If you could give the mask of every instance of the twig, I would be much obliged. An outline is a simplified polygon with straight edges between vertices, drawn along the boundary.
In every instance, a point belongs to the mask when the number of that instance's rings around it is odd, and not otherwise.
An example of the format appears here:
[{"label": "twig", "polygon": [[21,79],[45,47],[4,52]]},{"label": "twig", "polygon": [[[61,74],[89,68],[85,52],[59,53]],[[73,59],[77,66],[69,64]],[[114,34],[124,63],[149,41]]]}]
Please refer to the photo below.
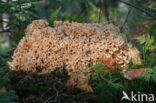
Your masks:
[{"label": "twig", "polygon": [[47,91],[40,96],[40,99],[42,99],[45,94],[50,90],[50,87]]},{"label": "twig", "polygon": [[[57,101],[58,93],[58,92],[55,86],[57,84],[54,84],[53,87],[56,92],[56,93],[57,94],[51,96],[43,103],[50,103],[47,101],[50,101],[53,97],[54,99],[53,102],[56,102]],[[56,95],[55,99],[54,97]]]},{"label": "twig", "polygon": [[[51,103],[51,102],[54,103],[58,101],[58,97],[60,92],[62,92],[64,89],[62,89],[58,91],[56,88],[56,84],[53,85],[53,88],[55,90],[56,93],[48,98],[44,103]],[[54,98],[54,99],[53,99]],[[53,100],[52,99],[53,99]]]}]

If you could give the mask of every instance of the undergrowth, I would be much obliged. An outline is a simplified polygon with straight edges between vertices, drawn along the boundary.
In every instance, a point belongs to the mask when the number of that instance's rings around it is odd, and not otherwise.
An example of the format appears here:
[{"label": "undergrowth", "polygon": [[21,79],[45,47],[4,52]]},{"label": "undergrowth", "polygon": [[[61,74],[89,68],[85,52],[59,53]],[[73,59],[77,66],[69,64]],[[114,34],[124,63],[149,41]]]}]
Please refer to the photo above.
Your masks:
[{"label": "undergrowth", "polygon": [[11,80],[7,88],[15,90],[17,94],[19,97],[19,102],[22,103],[72,103],[75,101],[81,101],[82,103],[86,102],[87,103],[96,103],[94,102],[95,100],[91,98],[94,97],[90,94],[92,93],[85,92],[79,91],[81,90],[68,88],[67,89],[66,84],[67,80],[69,80],[69,76],[67,75],[66,71],[61,72],[57,71],[53,72],[48,74],[38,75],[35,73],[26,72],[20,71],[11,71],[13,70],[9,71],[9,77]]},{"label": "undergrowth", "polygon": [[18,96],[17,96],[15,91],[11,89],[9,90],[8,91],[6,87],[10,81],[10,79],[7,74],[8,70],[8,68],[7,64],[6,64],[9,59],[10,59],[8,54],[2,54],[2,52],[0,52],[0,103],[14,103],[18,100]]},{"label": "undergrowth", "polygon": [[[155,68],[149,68],[146,70],[150,73],[140,76],[139,78],[132,80],[128,80],[124,78],[119,70],[115,72],[112,72],[108,74],[104,74],[104,70],[105,70],[104,66],[100,65],[96,65],[98,66],[92,67],[93,74],[90,80],[90,84],[91,84],[95,91],[95,96],[96,94],[97,99],[96,99],[98,103],[120,103],[123,95],[122,96],[122,91],[124,91],[128,94],[130,94],[132,91],[137,94],[139,92],[143,93],[152,94],[150,93],[156,94],[156,77],[156,72]],[[129,101],[121,101],[124,103],[129,103]]]}]

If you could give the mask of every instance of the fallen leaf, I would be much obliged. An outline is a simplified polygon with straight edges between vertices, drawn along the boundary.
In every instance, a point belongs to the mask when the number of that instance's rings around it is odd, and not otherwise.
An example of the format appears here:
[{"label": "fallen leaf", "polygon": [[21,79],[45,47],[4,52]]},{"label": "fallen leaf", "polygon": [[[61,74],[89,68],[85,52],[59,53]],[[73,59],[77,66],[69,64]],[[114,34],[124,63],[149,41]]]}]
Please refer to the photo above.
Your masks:
[{"label": "fallen leaf", "polygon": [[93,91],[92,87],[88,84],[89,82],[89,77],[84,74],[74,73],[73,72],[70,76],[70,78],[67,82],[66,86],[68,87],[66,88],[71,88],[72,89],[77,88],[83,91],[92,92],[93,92]]},{"label": "fallen leaf", "polygon": [[87,84],[81,84],[83,85],[78,85],[77,88],[81,90],[89,92],[93,92],[93,90],[91,86]]},{"label": "fallen leaf", "polygon": [[65,93],[62,93],[61,96],[66,97],[69,95]]},{"label": "fallen leaf", "polygon": [[141,75],[146,73],[147,72],[145,68],[141,68],[139,69],[135,69],[128,71],[124,71],[123,73],[124,77],[130,80],[135,79],[133,78],[137,78]]},{"label": "fallen leaf", "polygon": [[66,86],[69,88],[74,88],[76,84],[78,78],[76,73],[72,73],[70,76],[70,79],[67,81]]}]

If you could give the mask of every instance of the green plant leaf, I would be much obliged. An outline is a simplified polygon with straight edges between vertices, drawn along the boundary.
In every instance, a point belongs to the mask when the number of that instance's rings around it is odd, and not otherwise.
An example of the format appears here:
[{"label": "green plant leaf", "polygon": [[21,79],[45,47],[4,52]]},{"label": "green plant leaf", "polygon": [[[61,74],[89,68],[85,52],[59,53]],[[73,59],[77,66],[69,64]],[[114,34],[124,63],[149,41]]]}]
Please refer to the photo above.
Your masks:
[{"label": "green plant leaf", "polygon": [[150,37],[152,37],[148,34],[145,34],[148,36],[145,38],[146,42],[145,44],[146,48],[149,48],[151,46],[150,43]]},{"label": "green plant leaf", "polygon": [[144,44],[146,42],[145,35],[142,35],[138,37],[135,37],[139,40],[140,44]]},{"label": "green plant leaf", "polygon": [[151,47],[151,49],[152,51],[156,51],[156,45],[155,45]]},{"label": "green plant leaf", "polygon": [[151,35],[151,37],[149,41],[149,44],[152,45],[155,41],[155,39],[153,35]]}]

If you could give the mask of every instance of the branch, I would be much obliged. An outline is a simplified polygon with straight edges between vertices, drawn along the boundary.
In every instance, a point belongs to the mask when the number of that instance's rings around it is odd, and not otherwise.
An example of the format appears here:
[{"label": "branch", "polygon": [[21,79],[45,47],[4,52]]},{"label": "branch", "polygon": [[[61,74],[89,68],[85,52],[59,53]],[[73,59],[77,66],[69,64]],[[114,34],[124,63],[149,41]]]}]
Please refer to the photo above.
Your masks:
[{"label": "branch", "polygon": [[0,33],[9,32],[10,32],[10,29],[8,29],[0,31]]},{"label": "branch", "polygon": [[17,28],[14,26],[10,27],[9,28],[9,29],[4,30],[4,28],[1,32],[0,30],[0,33],[9,32],[11,33],[11,30]]},{"label": "branch", "polygon": [[128,20],[128,18],[131,12],[132,8],[129,8],[128,11],[127,15],[123,24],[120,29],[121,32],[123,28],[124,27]]},{"label": "branch", "polygon": [[121,1],[118,1],[127,5],[135,8],[136,9],[140,10],[140,11],[145,13],[147,15],[153,18],[154,19],[156,19],[156,17],[151,14],[145,10],[138,7],[127,2],[119,0]]}]

